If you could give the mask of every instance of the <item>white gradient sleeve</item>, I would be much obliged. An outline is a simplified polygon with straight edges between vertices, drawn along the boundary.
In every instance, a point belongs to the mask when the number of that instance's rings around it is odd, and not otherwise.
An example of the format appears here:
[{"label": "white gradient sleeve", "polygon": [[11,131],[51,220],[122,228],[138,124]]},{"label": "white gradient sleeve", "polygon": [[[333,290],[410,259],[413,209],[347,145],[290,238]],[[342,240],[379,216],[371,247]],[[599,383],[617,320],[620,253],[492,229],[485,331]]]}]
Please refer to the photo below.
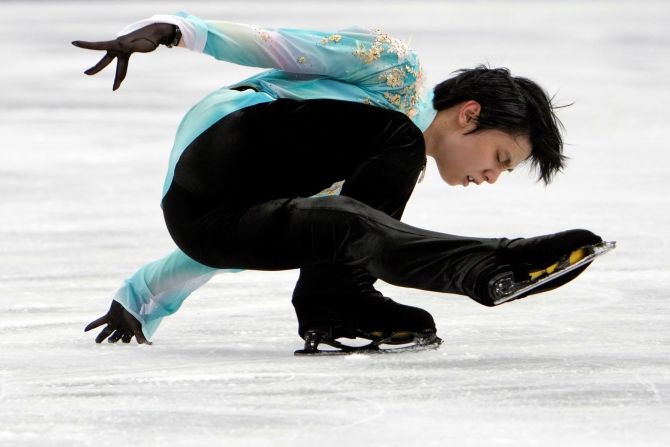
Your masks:
[{"label": "white gradient sleeve", "polygon": [[185,46],[194,51],[201,51],[220,60],[246,66],[277,69],[289,73],[322,76],[368,87],[373,87],[385,90],[397,90],[414,87],[421,75],[420,65],[416,55],[405,43],[380,30],[370,30],[355,28],[334,32],[327,32],[304,29],[274,28],[262,28],[252,25],[216,20],[205,20],[183,13],[175,15],[157,15],[132,24],[122,30],[123,34],[155,22],[176,24],[181,30]]}]

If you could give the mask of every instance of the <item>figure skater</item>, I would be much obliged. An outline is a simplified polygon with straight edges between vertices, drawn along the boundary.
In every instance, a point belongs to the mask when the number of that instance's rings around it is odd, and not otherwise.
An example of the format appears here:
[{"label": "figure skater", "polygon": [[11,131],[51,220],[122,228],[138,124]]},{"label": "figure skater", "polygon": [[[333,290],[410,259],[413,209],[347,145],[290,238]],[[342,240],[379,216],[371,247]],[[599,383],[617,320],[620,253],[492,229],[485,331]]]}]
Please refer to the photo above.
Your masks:
[{"label": "figure skater", "polygon": [[[115,40],[99,42],[74,41],[76,47],[107,52],[86,74],[94,75],[117,59],[113,90],[120,88],[132,53],[153,51],[161,44],[202,52],[222,61],[270,69],[211,93],[189,110],[178,128],[163,189],[161,205],[169,233],[178,247],[173,253],[139,269],[117,290],[108,313],[86,326],[86,331],[107,324],[95,340],[148,343],[162,318],[176,312],[187,296],[217,273],[228,271],[301,269],[292,299],[298,319],[300,336],[331,344],[340,337],[360,337],[394,343],[437,340],[434,318],[423,309],[397,303],[373,288],[376,278],[398,286],[465,295],[488,307],[510,300],[500,293],[501,278],[511,284],[541,282],[511,297],[517,298],[555,288],[578,276],[589,264],[577,250],[603,242],[600,237],[586,230],[574,230],[543,236],[519,239],[463,237],[421,229],[399,222],[406,204],[430,156],[436,164],[442,179],[450,186],[495,183],[500,175],[528,161],[547,185],[564,166],[560,125],[548,94],[532,80],[512,76],[507,69],[481,66],[461,71],[430,89],[424,89],[422,68],[417,55],[401,41],[379,30],[348,29],[332,33],[298,29],[268,29],[222,21],[209,21],[182,13],[173,16],[157,15],[126,27]],[[560,261],[559,270],[582,259],[583,265],[559,277],[550,276]]]}]

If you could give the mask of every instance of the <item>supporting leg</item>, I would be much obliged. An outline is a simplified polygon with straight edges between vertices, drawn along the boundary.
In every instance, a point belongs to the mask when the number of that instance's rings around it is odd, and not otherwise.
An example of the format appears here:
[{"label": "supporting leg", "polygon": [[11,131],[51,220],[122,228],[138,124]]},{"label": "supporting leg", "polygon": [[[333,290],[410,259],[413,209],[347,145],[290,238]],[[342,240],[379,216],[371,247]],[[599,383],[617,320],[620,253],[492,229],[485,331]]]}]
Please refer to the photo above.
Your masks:
[{"label": "supporting leg", "polygon": [[[293,293],[292,301],[299,323],[298,333],[302,336],[310,327],[326,325],[343,334],[355,332],[355,328],[385,328],[395,325],[397,329],[406,326],[415,330],[435,328],[434,322],[429,313],[421,309],[395,303],[378,292],[373,285],[376,279],[363,269],[336,263],[322,263],[301,268],[299,278]],[[345,182],[340,195],[358,200],[399,220],[416,183],[417,178],[426,161],[422,145],[418,141],[414,148],[406,146],[393,147],[362,163]]]}]

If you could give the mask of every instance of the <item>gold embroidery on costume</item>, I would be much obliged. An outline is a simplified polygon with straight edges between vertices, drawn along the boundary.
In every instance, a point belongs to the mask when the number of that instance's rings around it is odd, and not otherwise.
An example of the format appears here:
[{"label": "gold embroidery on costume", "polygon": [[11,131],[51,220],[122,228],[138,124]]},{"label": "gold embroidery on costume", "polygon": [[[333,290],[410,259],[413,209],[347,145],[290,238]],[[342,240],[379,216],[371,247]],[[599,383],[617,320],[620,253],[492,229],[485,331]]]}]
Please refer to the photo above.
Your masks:
[{"label": "gold embroidery on costume", "polygon": [[405,70],[409,73],[413,75],[418,79],[421,71],[421,67],[419,67],[419,72],[416,72],[418,71],[414,69],[414,67],[408,64],[409,65],[405,65]]},{"label": "gold embroidery on costume", "polygon": [[301,56],[297,58],[297,62],[300,64],[305,64],[306,62],[306,58],[305,56]]},{"label": "gold embroidery on costume", "polygon": [[377,45],[376,41],[370,49],[366,50],[364,45],[360,42],[357,42],[357,47],[353,54],[357,57],[361,59],[364,63],[369,64],[380,58],[383,51],[381,44]]},{"label": "gold embroidery on costume", "polygon": [[399,94],[393,94],[385,91],[384,96],[388,101],[397,106],[400,107],[401,103],[401,98]]},{"label": "gold embroidery on costume", "polygon": [[342,37],[341,35],[336,34],[332,34],[332,35],[322,38],[320,42],[323,46],[329,43],[337,43],[341,41]]},{"label": "gold embroidery on costume", "polygon": [[266,31],[257,27],[253,27],[254,31],[256,31],[256,32],[258,36],[262,41],[267,43],[271,39],[270,34]]},{"label": "gold embroidery on costume", "polygon": [[362,102],[367,105],[374,105],[370,98],[365,98]]},{"label": "gold embroidery on costume", "polygon": [[375,42],[385,43],[389,46],[387,50],[391,53],[395,53],[398,57],[399,62],[404,59],[408,56],[409,52],[409,47],[405,43],[382,31],[378,29],[374,31],[377,37]]},{"label": "gold embroidery on costume", "polygon": [[399,68],[395,67],[384,73],[380,74],[379,79],[386,82],[389,87],[397,88],[403,86],[407,72],[406,72]]},{"label": "gold embroidery on costume", "polygon": [[364,63],[369,64],[380,58],[384,51],[397,55],[399,61],[401,61],[407,57],[410,51],[408,46],[403,42],[378,29],[373,31],[376,37],[374,42],[370,48],[366,48],[364,44],[360,42],[357,42],[357,47],[352,54],[361,59]]},{"label": "gold embroidery on costume", "polygon": [[339,194],[341,190],[344,183],[344,180],[333,183],[332,185],[318,193],[316,196],[330,196],[334,195]]},{"label": "gold embroidery on costume", "polygon": [[417,106],[419,99],[423,94],[423,69],[417,60],[414,64],[404,64],[401,68],[395,67],[381,74],[379,79],[386,82],[389,87],[396,87],[393,91],[384,93],[385,99],[411,118],[417,115],[418,111]]}]

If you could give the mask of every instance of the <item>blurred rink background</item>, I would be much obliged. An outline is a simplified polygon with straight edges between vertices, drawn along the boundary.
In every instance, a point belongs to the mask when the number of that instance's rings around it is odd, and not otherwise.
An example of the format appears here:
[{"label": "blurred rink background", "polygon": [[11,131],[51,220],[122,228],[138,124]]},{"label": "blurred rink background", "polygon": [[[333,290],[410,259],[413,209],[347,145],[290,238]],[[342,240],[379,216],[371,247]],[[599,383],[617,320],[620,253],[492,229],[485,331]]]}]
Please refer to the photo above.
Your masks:
[{"label": "blurred rink background", "polygon": [[[670,3],[658,1],[397,1],[358,1],[316,2],[0,1],[0,136],[0,444],[4,446],[162,445],[295,446],[385,445],[390,446],[662,446],[670,444],[669,292],[670,282],[668,171],[669,149]],[[455,70],[483,63],[510,67],[513,73],[539,81],[562,104],[575,104],[558,112],[565,126],[569,169],[546,189],[527,170],[503,176],[495,187],[451,188],[441,182],[431,160],[425,181],[418,185],[402,220],[414,225],[453,234],[518,237],[583,227],[619,243],[619,248],[596,263],[577,280],[559,290],[489,310],[466,298],[380,284],[380,290],[401,302],[424,307],[434,315],[445,344],[437,351],[397,355],[326,358],[294,358],[292,351],[302,346],[289,297],[298,271],[221,274],[196,293],[156,333],[153,346],[93,344],[94,334],[83,334],[84,325],[107,310],[112,293],[136,268],[173,250],[158,202],[175,129],[187,109],[210,91],[257,72],[176,48],[132,56],[128,76],[120,90],[112,93],[113,67],[92,78],[82,73],[102,56],[70,45],[71,40],[108,40],[127,24],[156,13],[180,12],[270,27],[299,27],[331,30],[356,25],[382,29],[408,42],[421,55],[430,87]]]}]

